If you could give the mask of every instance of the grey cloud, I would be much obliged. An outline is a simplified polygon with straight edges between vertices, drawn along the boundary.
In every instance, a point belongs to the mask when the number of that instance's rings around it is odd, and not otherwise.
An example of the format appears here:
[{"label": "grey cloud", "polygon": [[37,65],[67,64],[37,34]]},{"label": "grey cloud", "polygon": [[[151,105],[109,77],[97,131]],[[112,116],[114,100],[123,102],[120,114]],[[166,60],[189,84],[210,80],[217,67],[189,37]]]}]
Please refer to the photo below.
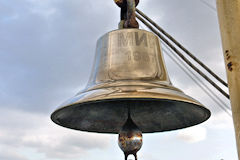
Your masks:
[{"label": "grey cloud", "polygon": [[[98,150],[105,152],[109,147],[110,136],[101,135],[87,134],[64,129],[57,126],[51,122],[49,116],[56,106],[82,89],[87,82],[91,69],[94,56],[96,41],[102,34],[111,30],[116,29],[119,21],[119,8],[115,5],[113,1],[53,0],[14,0],[10,1],[6,0],[0,0],[0,110],[2,114],[0,118],[0,148],[12,149],[11,153],[0,150],[0,159],[7,160],[28,160],[17,152],[18,148],[28,147],[46,156],[46,159],[56,158],[57,159],[70,159],[78,157],[83,160],[92,151]],[[225,78],[225,73],[222,55],[220,37],[216,14],[197,1],[188,0],[184,1],[153,0],[140,1],[139,8],[155,20],[167,31],[175,37],[222,77]],[[175,85],[210,107],[214,113],[218,113],[222,111],[215,108],[215,104],[198,89],[195,84],[191,82],[178,67],[165,56],[166,62],[170,77]],[[192,146],[186,147],[181,144],[181,149],[192,149]],[[148,159],[156,159],[154,155]],[[158,149],[159,144],[150,144],[155,145]],[[148,153],[153,153],[151,148]],[[167,140],[162,144],[168,144]]]},{"label": "grey cloud", "polygon": [[[37,114],[27,113],[22,112],[17,116],[17,112],[11,111],[4,111],[9,114],[0,117],[0,122],[4,122],[0,126],[0,140],[1,142],[0,147],[1,156],[9,157],[9,152],[4,152],[1,148],[5,148],[12,151],[14,153],[18,153],[19,148],[30,148],[41,154],[45,155],[48,158],[66,159],[70,158],[86,156],[91,150],[104,150],[108,149],[110,140],[112,139],[110,136],[104,135],[89,134],[85,133],[62,128],[57,126],[51,122],[48,116],[41,115]],[[3,125],[6,121],[10,121],[7,125]]]},{"label": "grey cloud", "polygon": [[[102,6],[102,2],[94,2],[85,3],[85,1],[70,1],[48,1],[48,3],[39,1],[23,1],[20,5],[18,2],[17,8],[9,2],[4,5],[10,10],[1,10],[8,21],[1,19],[0,44],[0,53],[2,66],[0,70],[2,84],[0,86],[3,96],[1,99],[3,106],[16,106],[14,108],[31,110],[40,112],[49,111],[49,107],[59,104],[71,95],[75,93],[86,84],[91,70],[95,49],[96,40],[101,34],[109,30],[103,28],[114,28],[109,24],[113,18],[110,14],[107,18]],[[111,13],[116,14],[110,6],[107,10]],[[16,19],[12,20],[12,15],[17,15]],[[15,101],[9,103],[10,96]]]},{"label": "grey cloud", "polygon": [[[109,23],[115,19],[109,14],[109,18],[107,18],[101,2],[73,1],[75,0],[67,1],[31,1],[27,0],[19,2],[1,1],[0,18],[0,62],[1,66],[0,71],[0,99],[1,103],[0,110],[6,114],[0,117],[1,121],[0,130],[1,147],[11,149],[16,153],[18,148],[29,147],[51,158],[65,159],[86,155],[88,150],[92,150],[96,149],[103,150],[108,146],[108,138],[104,137],[103,139],[81,133],[75,134],[70,131],[62,132],[62,130],[57,131],[54,124],[50,121],[49,114],[55,107],[66,99],[78,92],[86,83],[90,73],[95,50],[95,46],[97,38],[114,27]],[[107,9],[112,14],[119,14],[113,9],[114,6]],[[10,155],[6,153],[1,155],[4,160]],[[112,2],[105,3],[108,7]]]},{"label": "grey cloud", "polygon": [[[192,0],[170,2],[166,0],[159,1],[145,1],[143,8],[140,4],[139,8],[155,20],[162,27],[174,37],[188,49],[197,57],[202,61],[214,71],[223,79],[226,81],[226,75],[223,58],[223,54],[221,48],[221,42],[219,28],[217,18],[217,14],[218,13],[214,12],[199,1],[190,1]],[[188,94],[203,103],[210,108],[213,113],[217,112],[222,112],[215,103],[211,100],[207,94],[198,89],[198,86],[173,62],[164,53],[168,72],[169,72],[170,78],[175,86],[181,89],[186,92],[186,91],[191,94]],[[229,100],[220,94],[219,94],[217,90],[213,88],[203,79],[198,76],[198,79],[202,79],[205,85],[209,86],[220,98],[228,104]],[[202,69],[199,65],[195,65],[201,69]],[[211,76],[204,71],[207,75]],[[147,9],[151,7],[151,10]],[[214,1],[212,1],[214,6]],[[194,74],[198,75],[197,73]]]},{"label": "grey cloud", "polygon": [[[53,110],[53,107],[61,103],[66,99],[72,96],[85,86],[91,71],[92,64],[94,56],[96,40],[100,36],[105,32],[116,28],[119,18],[119,10],[112,1],[103,2],[101,1],[94,2],[76,1],[72,0],[68,1],[26,1],[12,5],[13,2],[4,2],[4,7],[9,9],[0,11],[6,16],[0,20],[0,36],[0,53],[2,66],[0,70],[1,77],[0,82],[2,107],[13,107],[18,109],[39,112],[49,112]],[[215,48],[221,48],[220,38],[216,16],[208,16],[214,12],[206,10],[204,13],[201,7],[199,9],[200,2],[190,3],[190,0],[182,2],[175,2],[168,5],[169,1],[163,0],[159,1],[145,1],[143,9],[140,2],[139,8],[146,12],[152,17],[156,17],[157,22],[186,46],[208,65],[216,71],[223,77],[225,77],[225,72],[223,68],[223,63],[216,63],[216,60],[223,62],[221,50]],[[184,83],[184,78],[174,69],[178,66],[167,64],[170,76]],[[192,16],[186,17],[190,12]],[[190,82],[189,85],[196,85]],[[14,101],[9,100],[10,96]],[[151,11],[146,9],[151,7]],[[15,16],[15,20],[10,18]]]},{"label": "grey cloud", "polygon": [[[144,7],[140,8],[144,11],[166,30],[185,46],[187,48],[191,51],[205,63],[222,77],[225,79],[226,75],[223,63],[223,56],[221,48],[221,42],[219,29],[217,17],[217,13],[212,11],[203,4],[199,0],[194,2],[190,0],[182,1],[175,1],[171,3],[166,0],[162,0],[160,1],[147,1]],[[144,8],[152,8],[150,10]]]},{"label": "grey cloud", "polygon": [[0,159],[3,160],[29,160],[27,158],[16,152],[8,150],[5,150],[1,151],[0,149]]}]

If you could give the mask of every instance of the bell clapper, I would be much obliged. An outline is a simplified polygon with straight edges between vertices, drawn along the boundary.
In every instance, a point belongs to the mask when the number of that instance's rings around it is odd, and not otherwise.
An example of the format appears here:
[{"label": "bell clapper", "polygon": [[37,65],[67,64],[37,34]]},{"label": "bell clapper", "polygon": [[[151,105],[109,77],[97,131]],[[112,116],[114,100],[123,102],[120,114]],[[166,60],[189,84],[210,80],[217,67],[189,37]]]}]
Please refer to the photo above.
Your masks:
[{"label": "bell clapper", "polygon": [[118,144],[121,149],[124,153],[125,157],[125,160],[127,160],[128,156],[132,154],[135,158],[135,160],[137,160],[137,152],[141,149],[142,145],[142,133],[141,131],[133,121],[131,118],[130,113],[129,111],[127,122],[126,120],[126,122],[123,126],[120,132],[119,133]]}]

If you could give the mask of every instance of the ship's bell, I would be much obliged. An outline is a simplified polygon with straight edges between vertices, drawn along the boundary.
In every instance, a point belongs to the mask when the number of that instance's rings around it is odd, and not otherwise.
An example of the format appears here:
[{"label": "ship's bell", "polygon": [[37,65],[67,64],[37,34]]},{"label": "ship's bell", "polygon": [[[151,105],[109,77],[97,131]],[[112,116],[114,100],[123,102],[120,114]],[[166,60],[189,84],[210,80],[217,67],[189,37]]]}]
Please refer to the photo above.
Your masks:
[{"label": "ship's bell", "polygon": [[210,117],[210,111],[197,101],[186,95],[180,90],[172,86],[167,73],[162,54],[159,40],[156,35],[147,31],[136,29],[122,29],[107,33],[98,40],[94,65],[90,79],[86,88],[71,99],[62,105],[51,115],[51,119],[56,123],[62,126],[73,129],[84,131],[104,133],[119,133],[130,114],[132,120],[143,133],[159,132],[179,129],[195,125],[203,122]]}]

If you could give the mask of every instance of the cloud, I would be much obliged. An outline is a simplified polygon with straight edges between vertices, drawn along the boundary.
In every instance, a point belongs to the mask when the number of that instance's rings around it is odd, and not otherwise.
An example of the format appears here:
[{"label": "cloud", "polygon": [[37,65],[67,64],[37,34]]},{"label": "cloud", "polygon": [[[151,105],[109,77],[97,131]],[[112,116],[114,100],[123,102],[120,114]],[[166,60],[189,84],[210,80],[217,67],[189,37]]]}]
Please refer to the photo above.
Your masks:
[{"label": "cloud", "polygon": [[[7,157],[11,154],[8,152],[4,152],[1,148],[5,148],[17,154],[12,154],[14,156],[18,156],[19,148],[30,148],[44,155],[48,158],[66,159],[71,158],[81,157],[86,155],[92,150],[104,150],[108,149],[111,140],[112,140],[111,136],[105,135],[93,134],[70,130],[58,126],[53,123],[48,116],[29,113],[22,112],[8,111],[3,112],[8,116],[1,116],[0,120],[3,124],[9,121],[6,125],[0,125],[0,139],[1,143],[0,146],[1,155]],[[25,158],[20,159],[21,160]]]},{"label": "cloud", "polygon": [[201,126],[194,126],[196,127],[192,127],[190,128],[184,129],[180,131],[179,132],[177,137],[182,140],[189,143],[195,143],[205,140],[207,135],[207,131],[206,128],[205,128]]},{"label": "cloud", "polygon": [[[72,0],[67,1],[61,0],[46,1],[36,0],[25,0],[20,2],[16,1],[2,1],[0,12],[3,18],[0,18],[0,54],[1,58],[0,79],[0,100],[2,103],[2,107],[9,107],[20,110],[26,110],[34,112],[50,112],[52,106],[56,106],[72,96],[85,86],[90,75],[95,50],[96,40],[105,32],[116,29],[119,19],[119,8],[111,1],[104,2],[100,1],[92,1],[86,2],[82,0],[78,1]],[[199,5],[197,2],[193,3],[189,0],[185,2],[171,2],[170,6],[168,0],[161,1],[144,1],[139,4],[139,8],[146,12],[162,26],[198,56],[213,68],[219,72],[221,76],[226,76],[223,67],[223,63],[215,63],[215,60],[223,62],[222,57],[219,53],[221,50],[219,33],[216,31],[212,32],[213,27],[218,28],[216,21],[216,17],[208,16],[205,18],[199,18],[209,13],[202,12],[202,9],[197,9],[192,16],[186,16],[193,6]],[[184,90],[196,85],[187,79],[183,77],[184,73],[176,71],[176,65],[171,63],[167,63],[169,73],[171,78],[175,84]],[[208,23],[214,23],[214,26],[202,27],[200,24]],[[203,39],[206,41],[194,41],[193,38],[198,39]],[[188,9],[183,9],[178,6],[183,5]],[[193,20],[192,17],[196,17],[197,21]],[[189,81],[186,87],[185,80]],[[15,100],[10,102],[9,97]],[[197,88],[193,87],[189,92]],[[201,32],[196,32],[196,30],[201,30]],[[195,45],[199,42],[202,44]],[[151,10],[146,9],[151,7]],[[109,14],[106,14],[106,9]]]},{"label": "cloud", "polygon": [[113,2],[107,2],[102,8],[102,2],[87,2],[82,0],[78,1],[72,0],[67,1],[61,0],[56,1],[28,0],[16,1],[0,1],[0,46],[0,100],[1,102],[0,109],[3,114],[0,118],[1,123],[0,127],[0,150],[2,154],[0,159],[7,159],[11,154],[1,149],[4,148],[13,150],[11,155],[20,158],[11,158],[22,160],[19,154],[19,148],[29,148],[33,149],[37,152],[44,155],[48,158],[66,159],[80,157],[87,155],[90,150],[106,150],[109,146],[109,142],[112,136],[84,133],[66,129],[57,126],[51,122],[49,117],[50,113],[56,106],[72,96],[85,86],[91,71],[97,38],[102,34],[112,29],[111,21],[116,21],[115,26],[117,28],[117,22],[112,15],[107,15],[103,12],[107,6],[109,11],[113,14],[119,14],[119,10],[113,10],[115,6],[109,7]]},{"label": "cloud", "polygon": [[8,150],[0,150],[0,159],[3,160],[29,160],[27,158],[18,153],[14,151]]},{"label": "cloud", "polygon": [[208,126],[206,126],[210,129],[217,130],[232,130],[234,129],[233,125],[233,121],[232,117],[228,116],[227,117],[225,112],[220,112],[215,114],[213,114],[215,115],[211,117],[208,122]]},{"label": "cloud", "polygon": [[[112,15],[104,14],[102,5],[101,7],[102,2],[91,2],[86,3],[82,0],[78,1],[73,0],[65,1],[53,1],[25,0],[20,3],[15,0],[14,2],[4,2],[4,7],[9,8],[0,11],[6,20],[0,19],[0,54],[1,58],[0,79],[0,90],[2,106],[9,107],[21,110],[26,110],[34,112],[46,112],[50,111],[50,107],[57,105],[76,93],[85,86],[89,78],[94,57],[96,41],[103,33],[114,28],[110,25],[112,20],[116,22],[115,29],[117,26],[117,22]],[[108,6],[114,2],[106,2],[104,7],[109,7],[108,10],[113,14],[118,14],[118,10],[112,10],[116,6],[110,7]],[[10,96],[15,101],[8,101]],[[12,19],[15,15],[17,15],[16,19]]]},{"label": "cloud", "polygon": [[[0,110],[1,114],[0,121],[0,160],[29,160],[30,156],[26,157],[22,156],[20,151],[25,148],[29,148],[35,152],[45,156],[45,159],[73,159],[77,157],[81,159],[95,159],[100,157],[94,154],[97,150],[101,155],[107,151],[110,156],[115,156],[113,150],[110,146],[110,141],[115,141],[112,136],[86,133],[65,129],[54,124],[50,121],[49,114],[57,106],[76,93],[86,85],[90,74],[94,56],[96,42],[99,37],[106,32],[116,29],[119,21],[119,9],[113,1],[55,0],[11,0],[0,0],[0,7]],[[208,11],[199,1],[188,0],[184,1],[153,0],[146,0],[139,3],[139,9],[145,12],[198,57],[217,72],[220,76],[225,78],[225,72],[221,48],[220,36],[218,27],[216,14],[212,10]],[[195,84],[185,77],[183,72],[178,70],[175,64],[171,62],[165,57],[167,61],[167,68],[174,85],[180,88],[189,95],[196,98],[206,105],[211,107],[211,111],[218,114],[208,121],[206,129],[213,128],[212,132],[226,129],[231,123],[224,123],[227,116],[219,110],[211,100],[198,89]],[[205,128],[201,128],[180,131],[178,138],[187,142],[192,143],[203,141],[207,134]],[[154,142],[148,146],[150,155],[142,156],[152,160],[158,157],[151,152],[153,144],[158,150],[159,144]],[[220,137],[224,141],[228,141],[229,137]],[[117,153],[121,153],[116,144]],[[169,143],[164,141],[164,148]],[[231,146],[223,144],[223,148]],[[183,149],[187,146],[180,144]]]}]

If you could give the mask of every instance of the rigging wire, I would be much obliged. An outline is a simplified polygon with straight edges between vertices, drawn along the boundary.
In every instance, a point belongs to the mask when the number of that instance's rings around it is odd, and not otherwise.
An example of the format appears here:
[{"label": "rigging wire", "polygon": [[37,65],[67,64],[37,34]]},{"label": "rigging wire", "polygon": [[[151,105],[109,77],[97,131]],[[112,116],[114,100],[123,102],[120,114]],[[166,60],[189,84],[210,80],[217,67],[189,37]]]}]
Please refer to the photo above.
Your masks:
[{"label": "rigging wire", "polygon": [[[228,87],[228,84],[217,75],[208,67],[195,56],[188,50],[175,39],[163,29],[151,19],[141,11],[138,9],[136,9],[137,13],[147,20],[150,23],[155,27],[164,35],[169,39],[177,46],[182,50],[190,57],[195,61],[209,73],[216,79],[225,86]],[[137,18],[139,17],[138,15]]]},{"label": "rigging wire", "polygon": [[230,98],[228,94],[222,89],[206,75],[201,71],[191,62],[175,47],[162,35],[155,29],[146,21],[141,17],[137,14],[136,13],[137,18],[144,24],[153,32],[163,41],[176,53],[179,57],[199,74],[213,86],[221,93],[227,98],[229,99]]},{"label": "rigging wire", "polygon": [[181,65],[185,67],[185,69],[191,73],[194,77],[196,80],[197,82],[197,80],[211,93],[214,97],[215,95],[215,98],[219,100],[225,107],[231,110],[231,107],[227,105],[224,101],[217,96],[217,94],[212,91],[201,79],[199,79],[197,75],[195,75],[193,71],[189,69],[188,69],[187,65],[182,62],[173,52],[165,43],[161,43],[166,47],[164,48],[167,48],[169,52],[167,53],[171,52],[172,54],[175,58],[176,59],[177,59],[180,64],[181,62]]},{"label": "rigging wire", "polygon": [[[223,105],[221,106],[224,107],[230,110],[231,110],[231,107],[227,104],[220,98],[219,98],[217,94],[213,91],[200,79],[199,78],[192,70],[188,68],[188,66],[184,63],[183,62],[180,58],[175,55],[169,46],[167,46],[161,39],[161,41],[163,45],[166,49],[163,48],[163,51],[167,53],[167,56],[169,56],[183,71],[200,87],[203,91],[210,96],[211,97],[213,96],[216,97],[211,99],[214,101],[219,105]],[[146,28],[141,25],[141,23],[139,24],[141,28],[146,30]],[[215,101],[216,98],[219,102]],[[212,93],[211,94],[213,95],[210,95],[208,94]],[[205,92],[211,92],[210,93],[208,93]],[[171,54],[168,53],[171,52]],[[175,59],[173,58],[174,56],[175,58]],[[201,86],[203,85],[204,87]],[[182,67],[183,66],[185,67]],[[221,103],[223,104],[220,104]]]},{"label": "rigging wire", "polygon": [[[198,78],[194,73],[193,71],[189,70],[187,65],[182,62],[173,52],[165,43],[162,43],[164,46],[163,50],[169,58],[177,64],[187,75],[190,79],[194,82],[210,97],[217,105],[218,106],[227,114],[231,117],[232,117],[231,113],[227,112],[229,111],[227,110],[231,108],[217,96],[207,85],[203,83],[203,81]],[[171,54],[169,53],[170,51],[171,53]]]},{"label": "rigging wire", "polygon": [[[180,58],[175,55],[171,49],[165,42],[161,40],[162,43],[164,48],[162,48],[163,50],[169,58],[177,64],[191,80],[201,88],[217,105],[221,109],[229,116],[232,117],[231,111],[231,107],[227,104],[220,98],[219,98],[217,94],[213,91],[200,79],[199,78],[193,71],[189,69],[187,65],[184,63],[183,62]],[[139,24],[142,29],[147,29],[141,25],[141,23]],[[171,53],[171,54],[169,53],[170,51]],[[230,109],[230,113],[229,111]]]},{"label": "rigging wire", "polygon": [[210,4],[208,4],[210,3],[204,0],[200,0],[201,4],[202,3],[215,12],[218,10]]},{"label": "rigging wire", "polygon": [[[231,112],[231,108],[230,106],[226,104],[223,100],[219,98],[217,94],[215,93],[200,79],[199,78],[193,71],[189,69],[187,65],[178,57],[174,54],[170,47],[161,40],[162,43],[164,48],[162,48],[163,50],[171,60],[175,62],[186,74],[190,79],[194,82],[218,105],[228,116],[232,117],[231,113],[230,113],[228,112],[230,109],[230,112]],[[141,23],[139,24],[142,29],[146,28],[142,26]],[[171,54],[169,53],[170,51],[171,53]],[[176,58],[173,58],[174,57]]]}]

